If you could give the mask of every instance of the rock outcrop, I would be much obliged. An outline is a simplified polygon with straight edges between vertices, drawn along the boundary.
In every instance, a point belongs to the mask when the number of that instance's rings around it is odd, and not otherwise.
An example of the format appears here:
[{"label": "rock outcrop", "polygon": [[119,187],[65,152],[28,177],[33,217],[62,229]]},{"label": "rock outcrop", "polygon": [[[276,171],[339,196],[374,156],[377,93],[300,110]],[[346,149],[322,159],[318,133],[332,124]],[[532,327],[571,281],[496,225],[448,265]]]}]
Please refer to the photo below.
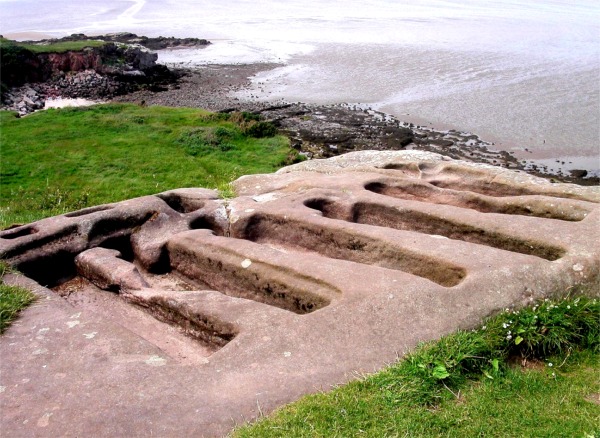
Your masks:
[{"label": "rock outcrop", "polygon": [[366,111],[351,110],[342,106],[314,106],[302,104],[287,104],[268,107],[257,110],[262,116],[271,121],[285,134],[291,139],[292,146],[309,158],[326,158],[358,150],[401,150],[414,141],[413,131],[406,127],[400,126],[397,122],[381,114],[377,117]]},{"label": "rock outcrop", "polygon": [[[59,53],[34,53],[21,46],[10,43],[3,43],[2,65],[3,71],[3,88],[2,99],[6,109],[18,111],[22,115],[43,107],[45,98],[57,96],[75,98],[107,99],[143,88],[158,91],[177,80],[182,74],[157,63],[157,54],[140,45],[129,45],[116,42],[108,42],[100,47],[88,47],[78,51],[70,51]],[[30,90],[34,90],[39,98],[39,104],[32,98]]]},{"label": "rock outcrop", "polygon": [[121,32],[95,36],[88,36],[84,34],[75,34],[55,40],[44,40],[44,42],[55,41],[79,41],[100,40],[108,42],[118,43],[130,45],[140,45],[150,50],[161,50],[176,47],[200,47],[210,45],[210,41],[205,39],[193,38],[187,38],[165,37],[161,36],[155,37],[139,36],[135,34],[127,32]]},{"label": "rock outcrop", "polygon": [[70,213],[0,232],[0,255],[25,273],[5,280],[31,287],[44,299],[23,313],[21,322],[8,330],[0,347],[4,394],[2,428],[23,436],[38,433],[37,423],[21,420],[24,409],[30,418],[44,418],[51,397],[53,421],[45,423],[47,435],[61,435],[65,424],[76,435],[130,436],[168,430],[170,434],[222,436],[237,423],[252,419],[300,396],[348,381],[357,372],[370,372],[389,363],[418,344],[458,329],[471,329],[484,317],[506,308],[518,307],[581,283],[597,282],[600,274],[600,188],[559,184],[507,169],[452,160],[433,153],[410,151],[360,151],[324,160],[314,160],[287,167],[274,174],[245,176],[233,183],[239,197],[223,201],[213,190],[181,189]]}]

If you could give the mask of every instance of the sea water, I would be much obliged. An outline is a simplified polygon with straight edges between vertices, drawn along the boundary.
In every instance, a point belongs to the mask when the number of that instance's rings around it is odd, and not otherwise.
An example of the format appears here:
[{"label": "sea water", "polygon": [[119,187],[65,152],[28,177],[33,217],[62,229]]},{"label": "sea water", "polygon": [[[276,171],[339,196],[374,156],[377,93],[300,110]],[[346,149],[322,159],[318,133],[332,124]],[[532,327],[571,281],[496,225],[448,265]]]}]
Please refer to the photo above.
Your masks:
[{"label": "sea water", "polygon": [[594,0],[563,1],[559,0],[373,0],[367,1],[345,0],[252,0],[205,1],[181,0],[89,0],[82,2],[59,0],[0,0],[0,33],[10,36],[60,36],[80,32],[91,34],[125,31],[152,36],[190,36],[209,39],[214,43],[206,49],[165,51],[159,54],[159,61],[191,65],[209,63],[278,62],[283,66],[256,76],[251,94],[261,99],[329,103],[361,103],[397,116],[402,120],[442,129],[456,129],[473,132],[526,160],[541,160],[552,168],[584,168],[598,175],[600,135],[600,3]]}]

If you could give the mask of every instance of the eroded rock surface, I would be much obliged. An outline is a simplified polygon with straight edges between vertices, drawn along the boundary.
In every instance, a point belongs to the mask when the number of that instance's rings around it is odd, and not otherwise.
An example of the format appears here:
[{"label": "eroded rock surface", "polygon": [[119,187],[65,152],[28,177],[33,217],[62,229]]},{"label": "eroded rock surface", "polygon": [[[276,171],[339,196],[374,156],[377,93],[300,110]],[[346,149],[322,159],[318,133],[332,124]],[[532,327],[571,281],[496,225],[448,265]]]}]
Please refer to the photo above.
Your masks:
[{"label": "eroded rock surface", "polygon": [[238,198],[222,201],[213,190],[182,189],[57,216],[0,233],[0,253],[26,275],[8,279],[34,289],[43,298],[0,338],[2,428],[18,435],[44,435],[133,436],[215,436],[299,396],[351,380],[355,372],[373,372],[421,342],[477,325],[484,317],[507,307],[520,306],[580,282],[596,282],[599,276],[600,188],[554,183],[512,170],[452,160],[433,153],[410,151],[360,151],[324,160],[308,161],[282,169],[277,174],[245,176],[234,183]]}]

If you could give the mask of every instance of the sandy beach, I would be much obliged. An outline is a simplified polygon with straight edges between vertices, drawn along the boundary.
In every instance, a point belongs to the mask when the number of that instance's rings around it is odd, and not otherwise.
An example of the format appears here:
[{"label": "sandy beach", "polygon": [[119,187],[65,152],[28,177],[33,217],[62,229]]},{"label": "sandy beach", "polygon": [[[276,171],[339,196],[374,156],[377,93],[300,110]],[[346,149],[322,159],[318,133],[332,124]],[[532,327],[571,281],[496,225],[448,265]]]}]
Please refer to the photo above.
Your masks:
[{"label": "sandy beach", "polygon": [[50,98],[45,101],[44,109],[57,108],[78,107],[96,105],[103,102],[79,98],[71,99],[73,98]]},{"label": "sandy beach", "polygon": [[55,36],[47,33],[39,32],[34,32],[31,31],[27,32],[17,32],[4,34],[3,37],[13,40],[20,41],[35,41],[54,38]]}]

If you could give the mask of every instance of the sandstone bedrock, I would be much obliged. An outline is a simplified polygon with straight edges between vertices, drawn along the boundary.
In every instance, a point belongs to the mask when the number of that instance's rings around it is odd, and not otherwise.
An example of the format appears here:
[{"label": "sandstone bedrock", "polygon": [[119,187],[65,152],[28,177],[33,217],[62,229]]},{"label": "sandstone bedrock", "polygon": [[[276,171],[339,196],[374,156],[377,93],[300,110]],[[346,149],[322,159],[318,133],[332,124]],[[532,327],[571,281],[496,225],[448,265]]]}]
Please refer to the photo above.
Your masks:
[{"label": "sandstone bedrock", "polygon": [[0,232],[0,255],[24,274],[7,276],[4,281],[29,287],[40,297],[0,339],[1,410],[0,427],[18,436],[58,436],[67,433],[80,436],[223,436],[237,424],[251,420],[305,394],[323,390],[381,368],[421,343],[457,330],[475,328],[483,318],[506,308],[520,307],[553,294],[566,293],[573,284],[597,283],[600,269],[600,188],[550,182],[523,172],[457,160],[424,151],[358,151],[321,160],[311,160],[281,169],[276,174],[243,176],[233,184],[238,197],[224,200],[213,189],[185,188],[73,212]]}]

